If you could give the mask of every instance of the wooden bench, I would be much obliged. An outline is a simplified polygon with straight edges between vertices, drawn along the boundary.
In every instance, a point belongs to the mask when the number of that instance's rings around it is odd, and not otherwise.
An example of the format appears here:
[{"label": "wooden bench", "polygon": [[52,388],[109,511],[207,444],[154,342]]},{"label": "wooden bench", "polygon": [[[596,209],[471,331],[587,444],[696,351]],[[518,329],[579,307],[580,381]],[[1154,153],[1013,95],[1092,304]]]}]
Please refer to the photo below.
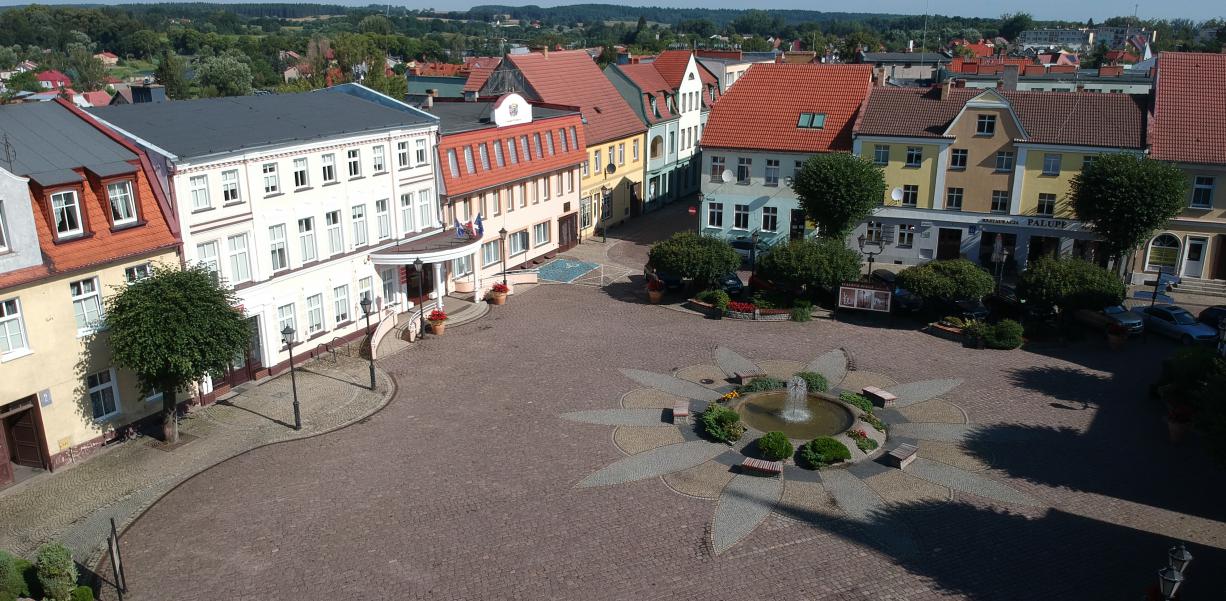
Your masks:
[{"label": "wooden bench", "polygon": [[733,378],[736,384],[741,385],[748,384],[753,378],[765,377],[766,373],[754,372],[746,373],[736,372]]},{"label": "wooden bench", "polygon": [[882,407],[890,407],[897,401],[897,397],[889,392],[874,386],[869,386],[862,389],[862,394],[872,401]]},{"label": "wooden bench", "polygon": [[690,415],[689,402],[682,401],[674,404],[672,408],[672,417],[674,423],[678,423],[682,420],[686,420]]},{"label": "wooden bench", "polygon": [[779,475],[783,470],[783,463],[779,461],[768,461],[760,459],[750,458],[745,458],[741,465],[742,471],[756,472],[769,475]]},{"label": "wooden bench", "polygon": [[888,462],[892,464],[899,469],[903,469],[913,461],[917,456],[918,448],[914,445],[902,443],[890,451],[886,455]]}]

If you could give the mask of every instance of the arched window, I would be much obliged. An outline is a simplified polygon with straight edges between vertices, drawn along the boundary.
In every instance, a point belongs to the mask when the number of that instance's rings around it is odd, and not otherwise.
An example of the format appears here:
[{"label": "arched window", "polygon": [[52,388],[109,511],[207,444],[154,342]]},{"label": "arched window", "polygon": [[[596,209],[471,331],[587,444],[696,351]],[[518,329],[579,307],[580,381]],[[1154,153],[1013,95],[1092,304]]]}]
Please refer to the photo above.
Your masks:
[{"label": "arched window", "polygon": [[1150,242],[1146,257],[1145,271],[1174,271],[1178,262],[1181,244],[1177,237],[1167,232],[1156,237]]},{"label": "arched window", "polygon": [[660,158],[663,152],[663,139],[661,136],[657,136],[652,139],[649,151],[651,159],[655,159]]}]

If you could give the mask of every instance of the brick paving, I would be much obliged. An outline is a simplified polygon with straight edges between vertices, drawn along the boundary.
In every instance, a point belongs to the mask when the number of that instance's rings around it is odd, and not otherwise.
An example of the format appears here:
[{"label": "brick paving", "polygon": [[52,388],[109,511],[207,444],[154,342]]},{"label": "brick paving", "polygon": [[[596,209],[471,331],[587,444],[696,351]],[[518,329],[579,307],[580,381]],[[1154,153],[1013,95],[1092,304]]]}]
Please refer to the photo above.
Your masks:
[{"label": "brick paving", "polygon": [[[491,311],[482,321],[425,340],[380,362],[399,387],[387,408],[358,424],[318,437],[258,448],[186,481],[150,509],[123,536],[132,599],[677,599],[1136,599],[1153,581],[1172,539],[1187,539],[1197,559],[1189,574],[1186,598],[1211,598],[1226,586],[1225,478],[1195,443],[1175,448],[1167,442],[1161,409],[1144,394],[1172,345],[1156,338],[1113,353],[1099,340],[1039,351],[973,351],[886,320],[873,326],[828,320],[799,324],[710,320],[620,299],[594,287],[540,286]],[[640,387],[622,369],[658,373],[710,362],[720,345],[756,360],[795,360],[846,347],[860,371],[887,374],[898,383],[955,377],[964,383],[942,397],[962,408],[977,428],[960,443],[961,451],[985,465],[983,475],[1041,501],[1044,506],[1002,505],[971,493],[862,508],[863,523],[820,502],[788,504],[724,554],[715,555],[709,541],[716,500],[679,495],[656,478],[591,489],[576,485],[624,456],[611,441],[610,427],[561,419],[566,412],[613,409],[626,392]]]}]

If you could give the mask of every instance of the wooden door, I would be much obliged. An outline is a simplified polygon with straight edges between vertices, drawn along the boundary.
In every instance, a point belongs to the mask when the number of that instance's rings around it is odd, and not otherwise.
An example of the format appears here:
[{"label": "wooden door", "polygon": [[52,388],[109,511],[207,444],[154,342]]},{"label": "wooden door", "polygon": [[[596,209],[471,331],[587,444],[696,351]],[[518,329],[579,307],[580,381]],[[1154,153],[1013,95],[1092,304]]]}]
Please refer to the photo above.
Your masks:
[{"label": "wooden door", "polygon": [[34,421],[34,413],[31,409],[10,417],[6,420],[11,456],[14,463],[25,466],[37,468],[43,467],[39,450],[37,427]]},{"label": "wooden door", "polygon": [[962,232],[960,229],[946,228],[940,228],[938,236],[937,260],[956,259],[961,256],[961,236]]},{"label": "wooden door", "polygon": [[11,453],[8,446],[6,432],[7,428],[0,427],[0,487],[4,486],[12,482],[14,478],[11,461],[10,460]]},{"label": "wooden door", "polygon": [[558,219],[559,234],[558,232],[559,251],[563,252],[572,248],[577,244],[578,235],[577,220],[577,215],[572,213],[564,216]]},{"label": "wooden door", "polygon": [[1216,249],[1213,265],[1212,275],[1213,279],[1226,280],[1226,235],[1220,234],[1214,238],[1214,246]]}]

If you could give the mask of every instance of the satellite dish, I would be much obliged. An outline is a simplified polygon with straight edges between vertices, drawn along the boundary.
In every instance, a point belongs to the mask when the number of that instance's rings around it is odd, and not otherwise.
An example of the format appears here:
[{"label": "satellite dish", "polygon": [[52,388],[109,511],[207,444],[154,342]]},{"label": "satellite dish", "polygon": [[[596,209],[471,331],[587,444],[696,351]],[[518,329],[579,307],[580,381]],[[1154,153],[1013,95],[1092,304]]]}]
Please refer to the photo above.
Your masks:
[{"label": "satellite dish", "polygon": [[723,183],[730,183],[734,181],[734,174],[731,170],[725,169],[721,174],[721,179]]},{"label": "satellite dish", "polygon": [[890,196],[893,201],[900,202],[903,198],[903,189],[900,187],[895,187],[891,192]]},{"label": "satellite dish", "polygon": [[615,173],[616,169],[616,167],[614,163],[610,162],[606,167],[605,172],[606,170],[606,174],[611,175]]}]

